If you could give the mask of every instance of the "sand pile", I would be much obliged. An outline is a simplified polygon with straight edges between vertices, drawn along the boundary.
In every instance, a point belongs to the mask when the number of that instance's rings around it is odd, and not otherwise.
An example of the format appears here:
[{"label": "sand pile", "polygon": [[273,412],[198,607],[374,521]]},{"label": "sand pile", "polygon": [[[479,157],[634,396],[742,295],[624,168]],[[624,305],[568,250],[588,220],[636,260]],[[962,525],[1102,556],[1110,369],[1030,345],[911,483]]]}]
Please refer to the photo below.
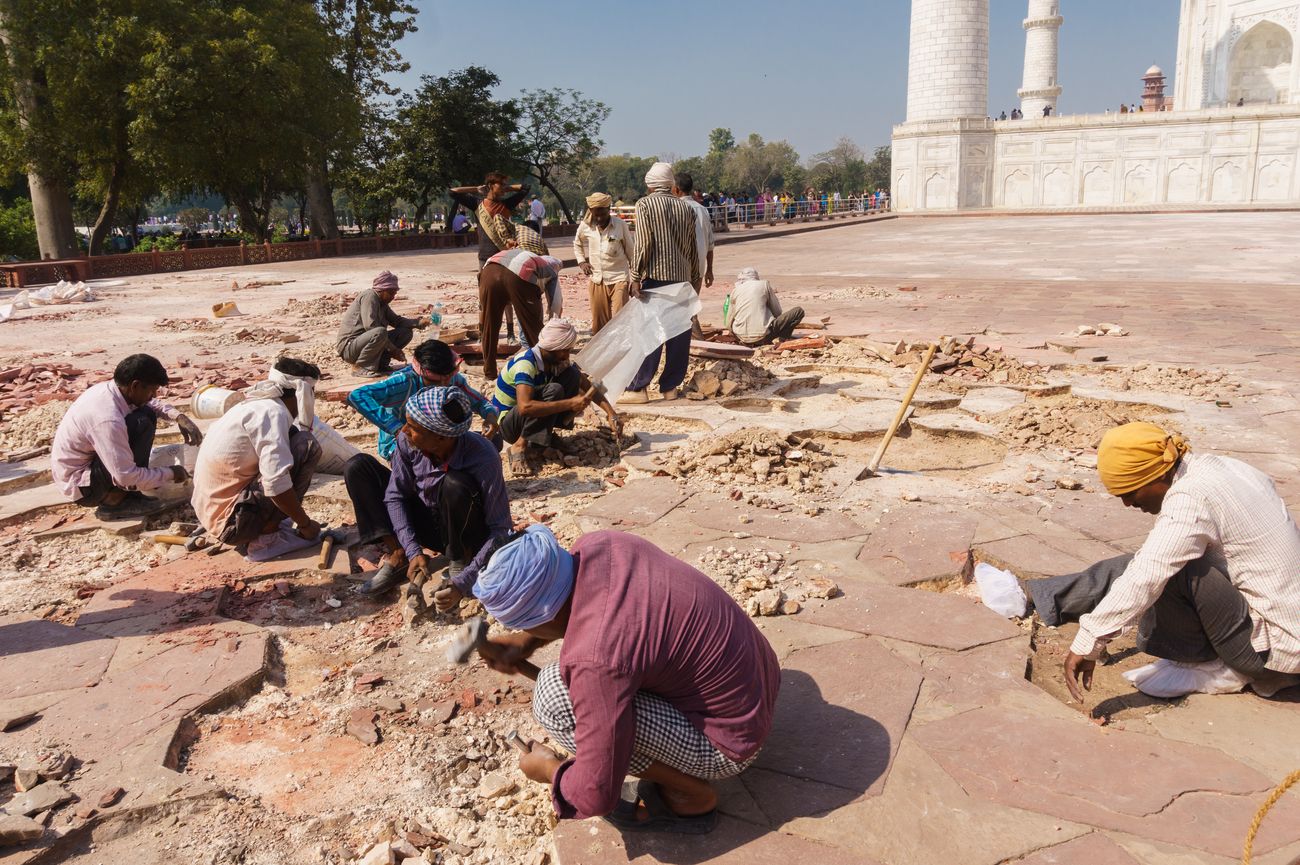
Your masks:
[{"label": "sand pile", "polygon": [[1069,396],[1030,400],[995,417],[994,421],[1010,444],[1031,450],[1049,446],[1075,450],[1096,448],[1105,432],[1116,426],[1135,421],[1148,420],[1167,425],[1166,411],[1155,406],[1114,402]]},{"label": "sand pile", "polygon": [[166,332],[211,332],[220,330],[222,326],[221,322],[205,318],[158,318],[153,321],[153,329]]},{"label": "sand pile", "polygon": [[0,423],[0,455],[13,455],[50,446],[58,426],[71,402],[67,401],[56,401],[47,403],[14,416]]},{"label": "sand pile", "polygon": [[817,576],[804,576],[798,573],[798,565],[787,567],[784,555],[778,552],[761,549],[741,550],[734,546],[723,548],[709,546],[697,561],[699,569],[724,588],[752,617],[797,614],[809,599],[833,599],[840,591],[832,580]]},{"label": "sand pile", "polygon": [[281,307],[275,311],[274,316],[283,319],[296,318],[302,326],[312,328],[336,328],[355,296],[349,293],[338,292],[325,294],[309,300],[300,300],[292,297]]},{"label": "sand pile", "polygon": [[1102,377],[1102,382],[1106,387],[1121,391],[1134,390],[1147,390],[1171,393],[1178,393],[1211,399],[1227,399],[1242,387],[1226,373],[1200,370],[1189,367],[1140,364],[1129,369],[1119,370],[1108,370]]}]

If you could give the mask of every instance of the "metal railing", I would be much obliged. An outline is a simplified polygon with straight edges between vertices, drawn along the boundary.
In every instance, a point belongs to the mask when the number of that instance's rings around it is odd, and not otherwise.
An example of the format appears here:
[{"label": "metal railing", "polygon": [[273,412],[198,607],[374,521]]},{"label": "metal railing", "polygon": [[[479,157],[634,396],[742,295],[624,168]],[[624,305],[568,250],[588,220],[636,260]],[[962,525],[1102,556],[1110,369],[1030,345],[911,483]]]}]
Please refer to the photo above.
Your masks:
[{"label": "metal railing", "polygon": [[[813,221],[823,219],[885,213],[891,208],[888,194],[881,196],[872,195],[842,198],[837,202],[833,198],[826,201],[809,199],[786,201],[750,202],[737,202],[733,205],[717,204],[708,206],[715,230],[726,231],[732,226],[752,227],[756,225]],[[635,206],[628,205],[614,208],[615,213],[635,228]]]}]

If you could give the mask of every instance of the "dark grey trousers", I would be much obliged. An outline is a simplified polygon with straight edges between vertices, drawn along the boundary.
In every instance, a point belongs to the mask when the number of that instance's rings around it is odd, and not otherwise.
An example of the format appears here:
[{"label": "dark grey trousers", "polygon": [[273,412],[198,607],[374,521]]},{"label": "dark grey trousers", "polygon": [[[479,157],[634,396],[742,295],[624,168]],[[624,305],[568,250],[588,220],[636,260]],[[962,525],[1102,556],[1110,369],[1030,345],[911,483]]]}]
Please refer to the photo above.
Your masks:
[{"label": "dark grey trousers", "polygon": [[[1252,622],[1246,600],[1223,572],[1202,559],[1190,563],[1171,578],[1155,604],[1145,613],[1138,624],[1137,649],[1148,654],[1174,661],[1194,663],[1222,659],[1229,667],[1251,678],[1264,674],[1268,653],[1257,652],[1251,644]],[[1079,573],[1025,582],[1025,586],[1043,623],[1054,626],[1077,620],[1097,607],[1134,556],[1125,555],[1099,562]]]}]

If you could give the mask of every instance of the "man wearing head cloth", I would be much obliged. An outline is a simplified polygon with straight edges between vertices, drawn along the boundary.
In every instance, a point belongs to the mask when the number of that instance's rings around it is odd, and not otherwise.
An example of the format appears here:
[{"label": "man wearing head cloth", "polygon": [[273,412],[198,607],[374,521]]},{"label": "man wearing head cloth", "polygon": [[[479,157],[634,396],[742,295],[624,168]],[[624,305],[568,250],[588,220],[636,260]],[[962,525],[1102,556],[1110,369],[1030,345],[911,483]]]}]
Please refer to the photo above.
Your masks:
[{"label": "man wearing head cloth", "polygon": [[440,609],[450,609],[472,586],[476,569],[471,562],[486,542],[509,533],[512,523],[499,453],[487,439],[469,431],[473,417],[468,396],[456,387],[432,387],[411,395],[406,404],[406,420],[398,434],[391,460],[391,476],[383,499],[394,534],[408,564],[405,572],[393,568],[383,569],[357,590],[362,594],[378,594],[408,578],[418,585],[430,572],[432,558],[426,550],[447,555],[451,585],[435,596]]},{"label": "man wearing head cloth", "polygon": [[758,272],[753,266],[740,270],[728,299],[724,326],[731,331],[740,343],[749,346],[757,346],[791,338],[795,328],[802,322],[805,313],[801,307],[794,307],[784,313],[774,290],[768,280],[760,279]]},{"label": "man wearing head cloth", "polygon": [[540,332],[537,344],[518,353],[509,359],[503,372],[498,376],[492,400],[500,412],[500,428],[503,439],[512,445],[507,454],[513,472],[528,472],[527,451],[529,447],[564,449],[554,430],[572,428],[575,417],[594,401],[604,410],[616,438],[621,438],[621,421],[613,407],[569,358],[577,343],[577,330],[568,319],[552,319]]},{"label": "man wearing head cloth", "polygon": [[[710,782],[740,774],[756,757],[770,731],[780,680],[779,663],[767,640],[733,599],[708,577],[641,538],[610,530],[584,535],[566,552],[547,528],[537,525],[497,549],[490,546],[479,555],[487,559],[474,586],[474,594],[504,627],[523,632],[493,639],[481,651],[491,666],[504,673],[518,672],[517,664],[551,641],[563,640],[558,661],[541,669],[533,694],[533,716],[572,757],[561,761],[548,748],[536,746],[519,760],[521,770],[532,780],[550,784],[555,812],[562,820],[604,816],[623,828],[701,834],[715,826],[717,797]],[[637,802],[619,800],[626,775],[638,776]]]},{"label": "man wearing head cloth", "polygon": [[611,214],[611,197],[604,193],[593,193],[586,198],[588,213],[577,228],[573,246],[575,257],[582,272],[588,276],[593,335],[606,325],[612,316],[618,313],[627,300],[630,277],[630,264],[633,253],[632,233],[624,220]]},{"label": "man wearing head cloth", "polygon": [[1066,683],[1077,701],[1091,685],[1096,662],[1108,642],[1126,628],[1137,627],[1137,648],[1162,660],[1125,676],[1152,696],[1175,697],[1198,691],[1222,693],[1250,686],[1263,697],[1300,682],[1300,569],[1300,532],[1269,477],[1244,462],[1224,456],[1192,453],[1183,438],[1149,423],[1129,423],[1106,432],[1098,451],[1098,472],[1105,487],[1126,505],[1158,517],[1139,552],[1103,561],[1080,573],[1026,583],[1039,617],[1049,626],[1077,620],[1080,628],[1065,662]]},{"label": "man wearing head cloth", "polygon": [[381,582],[406,572],[408,564],[405,553],[393,530],[383,498],[391,476],[390,468],[382,461],[391,460],[396,449],[397,437],[406,421],[406,406],[411,396],[430,387],[453,387],[465,393],[473,412],[483,419],[482,434],[500,448],[497,410],[487,398],[472,387],[458,368],[460,359],[448,345],[438,340],[426,340],[414,348],[411,363],[384,379],[355,388],[348,394],[347,403],[378,427],[378,458],[368,453],[355,454],[344,468],[344,481],[354,509],[360,544],[378,543],[387,551],[375,577]]},{"label": "man wearing head cloth", "polygon": [[314,388],[321,376],[319,368],[301,359],[279,358],[265,380],[245,390],[245,398],[212,424],[200,447],[194,473],[192,504],[198,520],[208,534],[239,549],[262,536],[277,532],[284,517],[292,520],[299,535],[308,540],[318,537],[320,526],[304,510],[303,501],[323,451],[310,430],[314,422]]},{"label": "man wearing head cloth", "polygon": [[[703,277],[703,267],[696,242],[695,215],[690,205],[673,194],[675,177],[671,163],[656,162],[646,174],[645,181],[649,193],[637,201],[635,215],[635,240],[631,271],[630,295],[638,298],[661,287],[684,282],[697,285]],[[661,355],[665,358],[657,389],[665,400],[677,399],[688,367],[691,335],[689,328],[670,336],[667,342],[648,355],[619,402],[644,404],[650,400],[647,390],[659,368]]]},{"label": "man wearing head cloth", "polygon": [[337,335],[336,350],[341,358],[352,365],[360,376],[373,378],[386,374],[392,360],[403,361],[405,356],[402,350],[412,340],[414,329],[422,329],[430,324],[427,320],[402,317],[393,312],[390,305],[396,297],[399,289],[397,276],[385,270],[374,279],[371,288],[360,293],[352,302],[345,313]]}]

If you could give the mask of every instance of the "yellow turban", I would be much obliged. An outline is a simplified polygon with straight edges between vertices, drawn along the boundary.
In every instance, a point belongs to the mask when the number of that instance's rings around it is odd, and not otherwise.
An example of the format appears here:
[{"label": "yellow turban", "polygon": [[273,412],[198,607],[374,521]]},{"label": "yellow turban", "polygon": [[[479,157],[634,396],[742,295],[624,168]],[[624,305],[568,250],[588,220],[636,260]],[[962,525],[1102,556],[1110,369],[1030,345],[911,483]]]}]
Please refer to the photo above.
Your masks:
[{"label": "yellow turban", "polygon": [[1164,476],[1190,448],[1182,437],[1165,431],[1156,425],[1145,422],[1133,422],[1111,429],[1103,436],[1098,452],[1098,471],[1103,483],[1112,495],[1122,496]]},{"label": "yellow turban", "polygon": [[586,197],[586,204],[588,208],[610,207],[612,204],[612,198],[606,193],[597,192]]}]

